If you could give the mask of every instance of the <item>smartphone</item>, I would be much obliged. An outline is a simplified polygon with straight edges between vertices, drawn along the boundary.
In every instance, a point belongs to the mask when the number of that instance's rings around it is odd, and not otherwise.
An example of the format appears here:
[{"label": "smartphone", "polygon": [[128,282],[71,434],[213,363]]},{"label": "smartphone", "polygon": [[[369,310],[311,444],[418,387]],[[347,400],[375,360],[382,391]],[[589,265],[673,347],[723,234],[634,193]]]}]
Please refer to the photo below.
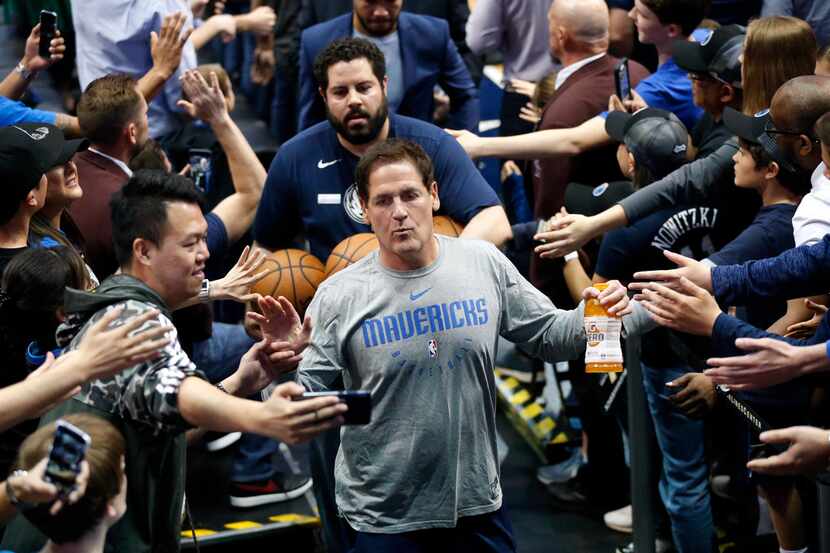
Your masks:
[{"label": "smartphone", "polygon": [[621,100],[632,99],[628,63],[628,59],[624,57],[620,61],[616,67],[614,73],[615,77],[616,91],[617,95]]},{"label": "smartphone", "polygon": [[196,186],[201,192],[205,193],[208,191],[212,172],[212,152],[208,149],[191,148],[188,152],[188,161],[191,168],[190,175]]},{"label": "smartphone", "polygon": [[62,495],[68,494],[74,486],[76,478],[80,472],[80,467],[91,441],[89,435],[75,426],[63,420],[57,420],[56,429],[47,462],[44,478],[58,487]]},{"label": "smartphone", "polygon": [[41,10],[40,15],[40,37],[39,42],[38,55],[43,58],[48,60],[50,57],[50,50],[49,52],[51,41],[56,37],[57,23],[57,15],[55,12],[46,10]]},{"label": "smartphone", "polygon": [[298,396],[293,397],[295,401],[299,401],[321,397],[335,396],[347,404],[348,410],[343,416],[345,425],[364,425],[370,423],[372,406],[370,393],[367,391],[359,391],[351,390],[347,391],[306,392]]}]

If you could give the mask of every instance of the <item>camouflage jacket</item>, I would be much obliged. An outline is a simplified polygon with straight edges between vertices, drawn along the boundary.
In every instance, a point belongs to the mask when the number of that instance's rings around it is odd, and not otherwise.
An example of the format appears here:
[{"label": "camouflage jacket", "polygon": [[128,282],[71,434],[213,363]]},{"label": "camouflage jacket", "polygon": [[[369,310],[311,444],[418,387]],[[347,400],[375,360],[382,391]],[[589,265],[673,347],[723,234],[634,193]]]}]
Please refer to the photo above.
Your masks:
[{"label": "camouflage jacket", "polygon": [[58,331],[59,345],[69,341],[66,351],[75,350],[88,329],[109,310],[118,306],[124,306],[124,310],[112,324],[112,329],[153,308],[159,308],[162,312],[158,317],[144,324],[137,333],[162,325],[168,325],[170,342],[155,359],[129,367],[109,378],[87,382],[75,399],[93,407],[112,413],[138,424],[155,435],[165,432],[181,432],[191,427],[181,416],[178,409],[178,391],[183,380],[190,376],[204,377],[184,352],[177,338],[177,333],[166,311],[166,306],[154,292],[134,278],[122,274],[108,278],[94,293],[67,291],[66,306],[70,316]]}]

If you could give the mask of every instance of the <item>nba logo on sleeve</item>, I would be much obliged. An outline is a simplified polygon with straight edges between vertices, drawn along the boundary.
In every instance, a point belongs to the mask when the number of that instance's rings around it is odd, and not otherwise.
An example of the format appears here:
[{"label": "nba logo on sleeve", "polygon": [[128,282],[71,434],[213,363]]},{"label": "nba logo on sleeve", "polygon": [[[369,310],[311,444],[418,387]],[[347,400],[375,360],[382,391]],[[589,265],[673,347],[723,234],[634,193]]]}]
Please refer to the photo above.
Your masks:
[{"label": "nba logo on sleeve", "polygon": [[437,340],[433,339],[431,339],[428,343],[428,350],[430,359],[437,357],[438,351],[438,344]]}]

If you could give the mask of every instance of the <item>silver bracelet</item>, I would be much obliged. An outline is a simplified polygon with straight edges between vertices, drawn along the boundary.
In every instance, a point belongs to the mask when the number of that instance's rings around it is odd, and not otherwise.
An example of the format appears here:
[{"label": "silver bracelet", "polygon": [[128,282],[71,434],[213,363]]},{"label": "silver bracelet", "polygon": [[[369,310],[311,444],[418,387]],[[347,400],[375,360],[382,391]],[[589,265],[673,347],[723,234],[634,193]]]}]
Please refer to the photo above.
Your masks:
[{"label": "silver bracelet", "polygon": [[230,395],[230,393],[228,391],[221,382],[220,382],[215,385],[219,390],[220,390],[225,393]]},{"label": "silver bracelet", "polygon": [[18,477],[24,477],[28,475],[27,470],[17,469],[10,474],[9,478],[5,481],[6,493],[9,501],[13,506],[17,507],[23,503],[17,496],[14,491],[10,483],[11,478]]},{"label": "silver bracelet", "polygon": [[24,80],[29,81],[36,73],[26,68],[26,67],[21,60],[14,69]]}]

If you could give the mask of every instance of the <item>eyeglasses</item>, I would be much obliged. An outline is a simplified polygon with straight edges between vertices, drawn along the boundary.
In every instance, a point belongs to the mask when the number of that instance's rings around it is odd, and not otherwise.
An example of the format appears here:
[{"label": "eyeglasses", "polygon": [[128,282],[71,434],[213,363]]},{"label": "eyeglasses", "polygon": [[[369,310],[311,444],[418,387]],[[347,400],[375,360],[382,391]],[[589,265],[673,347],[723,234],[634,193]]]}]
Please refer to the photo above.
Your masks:
[{"label": "eyeglasses", "polygon": [[794,136],[805,136],[810,139],[811,142],[815,143],[819,143],[821,141],[817,138],[812,136],[809,132],[805,131],[780,130],[776,129],[771,119],[770,119],[765,123],[764,133],[769,135],[773,135],[777,134],[779,135]]}]

